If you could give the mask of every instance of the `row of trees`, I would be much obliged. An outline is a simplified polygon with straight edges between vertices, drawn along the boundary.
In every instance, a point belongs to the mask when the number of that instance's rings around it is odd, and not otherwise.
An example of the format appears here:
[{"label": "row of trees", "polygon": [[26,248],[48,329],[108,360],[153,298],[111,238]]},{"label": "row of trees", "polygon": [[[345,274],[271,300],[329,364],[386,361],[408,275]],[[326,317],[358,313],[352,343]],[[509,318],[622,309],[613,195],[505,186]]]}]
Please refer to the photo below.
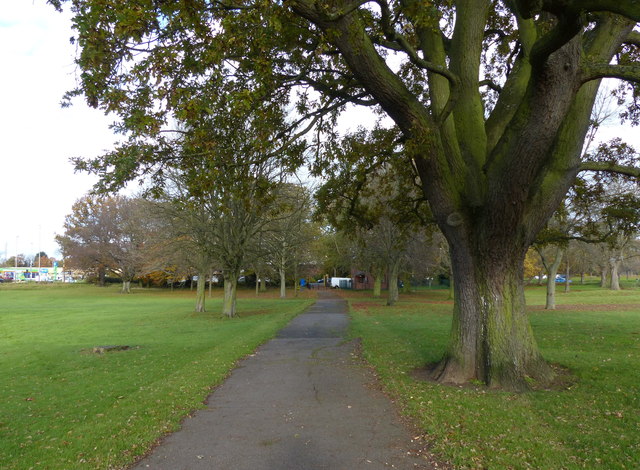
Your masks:
[{"label": "row of trees", "polygon": [[52,257],[49,257],[44,250],[31,256],[22,254],[15,255],[3,260],[0,260],[0,266],[7,267],[52,267],[58,260]]},{"label": "row of trees", "polygon": [[123,280],[123,292],[130,292],[130,282],[136,277],[165,281],[171,284],[186,277],[197,276],[196,311],[205,311],[205,281],[219,274],[224,278],[225,292],[223,314],[234,317],[237,282],[242,273],[251,268],[259,279],[275,274],[279,277],[282,298],[286,295],[285,280],[298,274],[294,271],[308,263],[310,250],[318,232],[318,225],[311,223],[308,193],[302,186],[283,183],[274,186],[268,198],[251,198],[251,204],[234,199],[219,207],[207,198],[195,198],[185,193],[180,175],[174,174],[166,191],[151,198],[89,195],[77,201],[65,222],[65,233],[56,237],[68,265],[92,271],[102,284],[107,274],[114,274]]}]

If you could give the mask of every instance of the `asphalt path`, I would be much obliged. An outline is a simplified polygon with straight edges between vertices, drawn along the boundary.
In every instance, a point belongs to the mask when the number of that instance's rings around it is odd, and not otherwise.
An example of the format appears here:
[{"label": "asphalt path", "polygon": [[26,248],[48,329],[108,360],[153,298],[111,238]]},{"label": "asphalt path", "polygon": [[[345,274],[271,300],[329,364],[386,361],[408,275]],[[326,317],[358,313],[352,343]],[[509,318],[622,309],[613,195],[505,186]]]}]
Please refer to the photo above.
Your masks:
[{"label": "asphalt path", "polygon": [[263,470],[368,469],[428,469],[440,467],[423,451],[394,411],[392,403],[376,387],[371,373],[356,357],[356,344],[344,340],[349,321],[346,302],[330,292],[320,292],[318,301],[278,333],[277,337],[261,347],[250,357],[243,360],[224,383],[208,398],[207,407],[184,421],[181,429],[163,439],[144,460],[139,462],[133,469],[174,470],[211,469]]}]

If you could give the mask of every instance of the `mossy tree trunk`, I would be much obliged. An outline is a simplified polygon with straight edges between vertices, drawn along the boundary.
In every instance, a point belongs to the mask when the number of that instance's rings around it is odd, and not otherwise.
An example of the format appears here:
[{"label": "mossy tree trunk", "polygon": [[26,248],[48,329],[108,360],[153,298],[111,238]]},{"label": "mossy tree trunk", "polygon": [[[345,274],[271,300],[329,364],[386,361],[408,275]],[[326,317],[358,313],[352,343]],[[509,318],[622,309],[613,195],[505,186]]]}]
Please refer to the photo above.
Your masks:
[{"label": "mossy tree trunk", "polygon": [[398,281],[398,277],[400,264],[400,260],[396,260],[391,263],[389,267],[388,284],[388,289],[387,306],[393,306],[397,302],[399,298]]},{"label": "mossy tree trunk", "polygon": [[232,318],[236,316],[236,312],[237,285],[239,274],[238,272],[229,273],[225,272],[224,277],[224,286],[223,309],[223,315]]},{"label": "mossy tree trunk", "polygon": [[514,259],[497,263],[487,263],[483,256],[452,248],[452,261],[456,274],[454,312],[449,348],[445,358],[433,371],[434,378],[445,383],[460,384],[476,379],[480,380],[492,387],[502,387],[514,390],[523,390],[529,387],[528,378],[546,383],[554,375],[539,353],[525,309],[522,263],[524,256],[512,255]]},{"label": "mossy tree trunk", "polygon": [[374,276],[373,293],[373,298],[381,298],[383,272],[382,268],[376,267],[372,273],[373,278]]}]

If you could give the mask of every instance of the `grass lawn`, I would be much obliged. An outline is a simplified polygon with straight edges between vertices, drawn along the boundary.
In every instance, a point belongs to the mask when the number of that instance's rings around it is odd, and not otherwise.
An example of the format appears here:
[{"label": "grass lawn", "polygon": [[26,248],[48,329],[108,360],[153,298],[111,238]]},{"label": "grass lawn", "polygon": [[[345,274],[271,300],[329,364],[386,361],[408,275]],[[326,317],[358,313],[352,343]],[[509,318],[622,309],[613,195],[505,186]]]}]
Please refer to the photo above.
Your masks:
[{"label": "grass lawn", "polygon": [[[191,411],[200,407],[212,388],[223,380],[238,359],[252,352],[312,301],[310,292],[304,291],[299,299],[278,300],[274,292],[255,297],[251,291],[241,293],[238,303],[238,319],[221,319],[220,289],[207,302],[208,313],[193,313],[195,292],[136,289],[132,295],[118,294],[118,286],[103,288],[81,285],[1,285],[0,292],[0,469],[100,469],[121,468],[141,454],[163,433],[177,429],[182,418]],[[91,352],[94,346],[127,345],[138,348],[99,355]]]},{"label": "grass lawn", "polygon": [[628,289],[614,292],[587,285],[573,285],[566,295],[558,285],[557,311],[544,311],[545,288],[533,287],[527,289],[531,322],[539,345],[547,360],[570,368],[576,382],[567,389],[516,394],[481,389],[441,386],[415,378],[413,371],[440,358],[445,350],[450,326],[452,305],[445,290],[429,290],[403,295],[395,307],[385,307],[383,301],[370,299],[369,293],[350,292],[343,294],[350,300],[353,317],[352,335],[363,339],[364,356],[377,370],[386,390],[416,422],[432,445],[432,451],[458,468],[509,469],[640,469],[640,291],[631,282]]}]

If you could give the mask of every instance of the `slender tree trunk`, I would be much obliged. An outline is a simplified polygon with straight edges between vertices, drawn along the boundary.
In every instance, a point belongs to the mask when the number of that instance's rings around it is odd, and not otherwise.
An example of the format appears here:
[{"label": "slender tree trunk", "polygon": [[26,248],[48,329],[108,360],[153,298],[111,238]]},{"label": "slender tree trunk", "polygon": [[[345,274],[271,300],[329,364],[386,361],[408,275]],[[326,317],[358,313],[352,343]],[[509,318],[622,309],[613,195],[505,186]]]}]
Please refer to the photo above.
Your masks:
[{"label": "slender tree trunk", "polygon": [[580,284],[583,285],[585,281],[585,274],[583,270],[580,274]]},{"label": "slender tree trunk", "polygon": [[544,269],[541,269],[539,272],[537,285],[540,286],[544,285],[543,284],[544,273]]},{"label": "slender tree trunk", "polygon": [[491,262],[482,255],[463,247],[451,249],[453,271],[456,275],[454,287],[455,291],[454,311],[449,349],[444,359],[433,369],[433,377],[443,383],[461,384],[478,379],[493,388],[504,388],[514,390],[524,390],[530,388],[525,377],[546,383],[552,378],[553,372],[539,353],[525,309],[523,278],[523,267],[524,253],[510,253],[511,259],[501,259],[497,262]]},{"label": "slender tree trunk", "polygon": [[380,298],[382,289],[381,290],[382,282],[383,272],[382,268],[376,268],[372,274],[374,276],[373,295],[374,298]]},{"label": "slender tree trunk", "polygon": [[280,286],[280,298],[282,299],[286,298],[286,273],[285,269],[283,265],[282,264],[279,268]]},{"label": "slender tree trunk", "polygon": [[560,247],[557,247],[555,258],[552,264],[548,265],[547,270],[547,287],[546,302],[545,309],[554,310],[556,306],[555,296],[556,290],[556,278],[558,271],[560,265],[564,254],[564,249]]},{"label": "slender tree trunk", "polygon": [[264,292],[263,293],[267,291],[266,280],[263,275],[263,277],[260,280],[260,292]]},{"label": "slender tree trunk", "polygon": [[131,286],[130,288],[131,281],[129,280],[123,280],[122,285],[121,293],[130,294],[131,292]]},{"label": "slender tree trunk", "polygon": [[619,263],[618,259],[612,257],[609,262],[610,264],[610,270],[609,268],[611,278],[610,283],[610,290],[620,290],[619,277],[619,272],[618,274],[619,267]]},{"label": "slender tree trunk", "polygon": [[399,297],[398,286],[398,276],[400,261],[396,260],[391,263],[389,271],[389,280],[388,291],[387,306],[393,306],[397,301]]},{"label": "slender tree trunk", "polygon": [[565,293],[571,292],[570,291],[570,281],[569,283],[570,277],[570,273],[569,260],[568,257],[566,261],[567,267],[566,265],[565,282],[565,290],[564,288]]},{"label": "slender tree trunk", "polygon": [[261,282],[260,278],[260,274],[257,270],[256,273],[256,280],[255,291],[255,295],[258,296],[260,291],[260,282]]},{"label": "slender tree trunk", "polygon": [[236,307],[237,285],[238,273],[229,273],[231,274],[224,273],[224,289],[223,310],[223,314],[230,318],[235,317],[236,313]]},{"label": "slender tree trunk", "polygon": [[298,277],[298,268],[297,263],[294,262],[294,296],[298,298],[300,287],[301,289],[300,283]]},{"label": "slender tree trunk", "polygon": [[198,273],[197,287],[196,290],[196,297],[195,312],[206,312],[205,305],[205,301],[206,279],[206,274],[204,270]]},{"label": "slender tree trunk", "polygon": [[213,275],[213,271],[210,271],[209,275],[209,279],[208,294],[209,298],[212,298],[212,289]]},{"label": "slender tree trunk", "polygon": [[98,285],[101,287],[105,287],[106,283],[106,271],[104,267],[100,267],[98,271]]}]

